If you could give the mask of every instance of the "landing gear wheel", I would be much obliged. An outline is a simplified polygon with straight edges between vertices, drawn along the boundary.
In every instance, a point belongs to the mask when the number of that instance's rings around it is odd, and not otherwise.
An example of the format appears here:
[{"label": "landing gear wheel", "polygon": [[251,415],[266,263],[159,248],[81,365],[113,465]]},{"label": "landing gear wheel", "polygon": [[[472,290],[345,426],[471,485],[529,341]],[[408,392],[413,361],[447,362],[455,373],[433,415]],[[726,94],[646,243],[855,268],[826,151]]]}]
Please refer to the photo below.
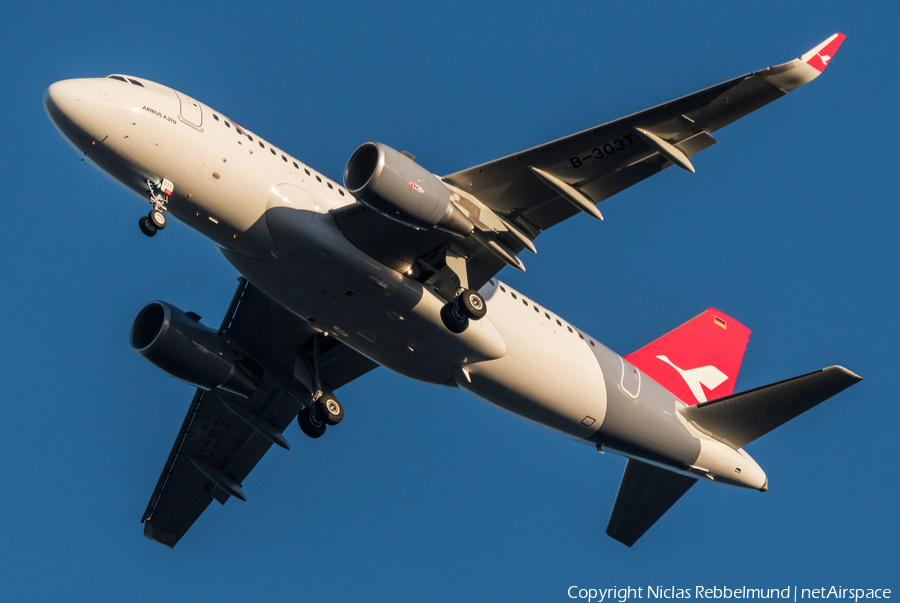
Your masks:
[{"label": "landing gear wheel", "polygon": [[155,209],[151,210],[148,217],[157,230],[161,230],[165,228],[167,224],[167,220],[164,212],[159,209]]},{"label": "landing gear wheel", "polygon": [[442,307],[440,314],[442,320],[447,329],[453,333],[461,333],[466,330],[469,324],[469,318],[459,307],[455,302],[449,302]]},{"label": "landing gear wheel", "polygon": [[316,402],[316,414],[323,419],[327,425],[336,425],[341,422],[344,416],[344,412],[336,397],[330,394],[323,394]]},{"label": "landing gear wheel", "polygon": [[302,409],[298,415],[297,420],[300,427],[304,434],[311,438],[315,439],[320,437],[326,432],[326,424],[317,414],[313,408],[308,407]]},{"label": "landing gear wheel", "polygon": [[487,311],[486,303],[483,297],[476,291],[472,289],[467,289],[458,297],[458,302],[462,310],[467,316],[473,320],[479,320],[485,316]]},{"label": "landing gear wheel", "polygon": [[148,215],[139,219],[139,226],[142,233],[149,237],[157,235],[158,229]]}]

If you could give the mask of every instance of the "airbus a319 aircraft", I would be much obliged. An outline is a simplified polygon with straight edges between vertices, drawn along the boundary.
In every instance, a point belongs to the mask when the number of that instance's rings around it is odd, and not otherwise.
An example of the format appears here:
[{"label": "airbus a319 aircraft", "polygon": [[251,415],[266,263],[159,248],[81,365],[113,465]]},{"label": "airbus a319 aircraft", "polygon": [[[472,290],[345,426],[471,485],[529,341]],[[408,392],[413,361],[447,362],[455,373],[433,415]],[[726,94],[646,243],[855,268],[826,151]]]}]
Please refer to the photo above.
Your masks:
[{"label": "airbus a319 aircraft", "polygon": [[45,90],[44,101],[49,117],[77,151],[151,204],[138,224],[145,235],[158,235],[170,214],[211,239],[243,277],[219,329],[203,326],[198,315],[157,300],[140,310],[129,333],[132,347],[159,369],[198,388],[142,518],[146,537],[173,548],[213,500],[245,499],[241,483],[272,445],[289,448],[282,431],[296,418],[305,434],[316,439],[341,422],[344,412],[333,391],[380,365],[413,379],[462,389],[569,438],[629,458],[606,533],[631,547],[688,489],[701,480],[766,491],[767,475],[744,449],[747,444],[857,382],[858,375],[835,366],[734,395],[733,391],[750,331],[725,313],[712,308],[636,352],[622,357],[533,299],[495,278],[506,265],[524,271],[520,251],[534,252],[538,233],[580,213],[601,219],[598,203],[671,165],[693,172],[692,156],[717,142],[711,133],[813,80],[824,70],[845,37],[837,33],[797,59],[739,77],[673,101],[470,169],[439,177],[416,163],[414,155],[367,141],[352,154],[339,184],[207,105],[163,85],[128,75],[58,81]]}]

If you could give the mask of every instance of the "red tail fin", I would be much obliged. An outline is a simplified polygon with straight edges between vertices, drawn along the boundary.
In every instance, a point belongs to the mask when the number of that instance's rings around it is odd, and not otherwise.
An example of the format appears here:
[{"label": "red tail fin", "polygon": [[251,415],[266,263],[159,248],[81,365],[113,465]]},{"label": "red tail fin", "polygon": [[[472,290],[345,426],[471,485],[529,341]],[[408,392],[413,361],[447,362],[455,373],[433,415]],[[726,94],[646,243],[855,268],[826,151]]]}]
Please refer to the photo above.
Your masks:
[{"label": "red tail fin", "polygon": [[709,309],[698,316],[626,357],[628,361],[687,404],[692,405],[732,394],[751,330],[740,323],[715,309]]}]

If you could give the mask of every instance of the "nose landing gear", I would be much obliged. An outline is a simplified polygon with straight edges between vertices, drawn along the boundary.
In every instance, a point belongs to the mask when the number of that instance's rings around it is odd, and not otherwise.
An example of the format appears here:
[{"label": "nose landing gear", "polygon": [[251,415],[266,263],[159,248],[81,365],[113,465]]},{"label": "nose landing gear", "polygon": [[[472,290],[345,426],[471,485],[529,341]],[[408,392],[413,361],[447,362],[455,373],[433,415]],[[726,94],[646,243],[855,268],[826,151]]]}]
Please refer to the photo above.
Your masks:
[{"label": "nose landing gear", "polygon": [[158,231],[164,229],[168,223],[164,213],[166,204],[174,189],[174,184],[167,179],[163,179],[160,184],[154,184],[149,180],[145,180],[149,189],[148,193],[149,199],[153,207],[147,216],[143,217],[139,220],[139,226],[142,233],[149,237],[155,236]]}]

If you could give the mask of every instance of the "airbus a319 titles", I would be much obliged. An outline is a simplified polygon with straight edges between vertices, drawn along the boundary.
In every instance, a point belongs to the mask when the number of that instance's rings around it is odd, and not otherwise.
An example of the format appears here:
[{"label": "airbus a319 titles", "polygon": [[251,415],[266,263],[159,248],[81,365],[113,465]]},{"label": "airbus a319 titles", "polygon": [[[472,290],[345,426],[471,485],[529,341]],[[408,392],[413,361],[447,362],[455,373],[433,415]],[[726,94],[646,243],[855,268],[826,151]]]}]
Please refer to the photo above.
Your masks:
[{"label": "airbus a319 titles", "polygon": [[245,499],[242,482],[273,444],[288,449],[284,429],[296,419],[305,434],[316,439],[340,423],[345,412],[334,391],[380,365],[422,382],[458,388],[584,444],[629,458],[606,533],[631,547],[688,489],[701,480],[765,492],[767,476],[744,446],[860,380],[848,369],[834,366],[737,394],[733,392],[750,331],[724,312],[711,308],[641,349],[623,357],[537,301],[496,279],[503,267],[524,270],[522,251],[536,252],[539,233],[582,213],[602,220],[597,204],[672,165],[693,172],[693,156],[716,143],[712,133],[818,77],[845,38],[837,33],[795,60],[744,75],[658,106],[471,168],[439,177],[417,163],[414,156],[377,142],[366,142],[352,154],[339,183],[207,105],[159,83],[128,75],[63,80],[50,85],[44,96],[45,109],[62,135],[85,157],[149,203],[149,212],[138,221],[142,233],[155,237],[173,216],[211,240],[242,277],[221,325],[206,327],[197,315],[158,300],[140,310],[129,333],[133,348],[157,367],[197,388],[142,519],[146,537],[173,548],[213,500]]}]

